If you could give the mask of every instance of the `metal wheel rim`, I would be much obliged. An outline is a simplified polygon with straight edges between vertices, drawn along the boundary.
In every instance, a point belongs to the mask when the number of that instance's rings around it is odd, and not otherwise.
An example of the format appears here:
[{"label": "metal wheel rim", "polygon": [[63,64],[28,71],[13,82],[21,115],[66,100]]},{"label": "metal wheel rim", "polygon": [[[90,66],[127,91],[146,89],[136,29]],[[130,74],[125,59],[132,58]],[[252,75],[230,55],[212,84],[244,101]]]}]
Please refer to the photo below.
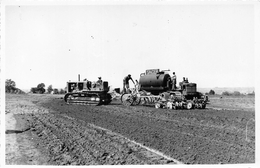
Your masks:
[{"label": "metal wheel rim", "polygon": [[193,103],[189,102],[187,104],[187,109],[191,109],[192,108],[192,104]]},{"label": "metal wheel rim", "polygon": [[167,105],[167,109],[172,109],[173,107],[172,103],[168,102]]},{"label": "metal wheel rim", "polygon": [[156,109],[160,108],[160,104],[158,103],[156,103],[155,106]]},{"label": "metal wheel rim", "polygon": [[121,99],[122,103],[126,106],[131,106],[133,103],[133,98],[131,94],[123,94],[121,97]]}]

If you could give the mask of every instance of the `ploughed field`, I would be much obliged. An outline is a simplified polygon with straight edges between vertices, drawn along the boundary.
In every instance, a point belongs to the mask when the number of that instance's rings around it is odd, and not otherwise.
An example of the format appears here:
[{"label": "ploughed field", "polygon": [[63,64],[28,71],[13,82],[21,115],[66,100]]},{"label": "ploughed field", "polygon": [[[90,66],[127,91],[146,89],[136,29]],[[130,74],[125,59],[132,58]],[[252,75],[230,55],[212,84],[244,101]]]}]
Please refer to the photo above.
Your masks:
[{"label": "ploughed field", "polygon": [[[255,113],[254,109],[241,109],[243,110],[229,108],[229,110],[221,109],[212,109],[214,106],[213,101],[207,109],[180,110],[158,109],[152,107],[142,106],[135,106],[125,107],[118,101],[112,101],[110,105],[102,106],[67,105],[62,98],[62,96],[46,95],[7,95],[6,100],[6,109],[14,113],[16,119],[23,117],[28,128],[27,133],[35,139],[31,141],[37,150],[38,148],[46,158],[46,163],[41,164],[64,165],[79,165],[144,164],[214,164],[243,163],[255,163]],[[6,162],[11,164],[10,160]]]}]

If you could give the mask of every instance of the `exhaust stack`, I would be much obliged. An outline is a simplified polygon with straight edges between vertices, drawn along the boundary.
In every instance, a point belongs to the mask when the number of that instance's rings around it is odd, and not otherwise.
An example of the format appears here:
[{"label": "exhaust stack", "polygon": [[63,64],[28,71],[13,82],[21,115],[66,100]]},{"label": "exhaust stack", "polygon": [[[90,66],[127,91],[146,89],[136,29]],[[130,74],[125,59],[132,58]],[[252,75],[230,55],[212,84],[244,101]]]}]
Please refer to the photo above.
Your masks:
[{"label": "exhaust stack", "polygon": [[78,74],[78,81],[80,81],[80,74]]}]

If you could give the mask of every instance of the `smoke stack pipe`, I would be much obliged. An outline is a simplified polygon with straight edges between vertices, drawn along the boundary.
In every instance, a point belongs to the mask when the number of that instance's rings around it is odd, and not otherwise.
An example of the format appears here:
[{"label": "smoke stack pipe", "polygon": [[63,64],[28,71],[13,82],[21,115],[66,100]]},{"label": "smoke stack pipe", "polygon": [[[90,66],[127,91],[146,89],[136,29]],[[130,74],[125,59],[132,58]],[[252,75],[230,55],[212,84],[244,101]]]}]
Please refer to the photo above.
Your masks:
[{"label": "smoke stack pipe", "polygon": [[78,81],[80,81],[80,74],[78,74]]}]

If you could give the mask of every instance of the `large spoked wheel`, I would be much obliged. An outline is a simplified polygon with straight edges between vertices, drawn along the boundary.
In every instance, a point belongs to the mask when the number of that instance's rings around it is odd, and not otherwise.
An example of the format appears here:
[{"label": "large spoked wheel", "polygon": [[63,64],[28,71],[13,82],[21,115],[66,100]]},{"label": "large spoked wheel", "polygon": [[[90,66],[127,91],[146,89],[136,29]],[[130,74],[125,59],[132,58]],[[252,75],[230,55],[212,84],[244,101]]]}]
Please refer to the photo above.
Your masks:
[{"label": "large spoked wheel", "polygon": [[121,101],[123,105],[127,106],[131,106],[133,104],[134,100],[132,95],[130,94],[125,93],[125,95],[124,93],[121,97]]},{"label": "large spoked wheel", "polygon": [[71,94],[66,94],[64,97],[65,102],[69,104],[70,103],[72,99],[74,99],[73,95]]},{"label": "large spoked wheel", "polygon": [[155,103],[155,107],[156,109],[161,108],[161,104],[159,103]]}]

